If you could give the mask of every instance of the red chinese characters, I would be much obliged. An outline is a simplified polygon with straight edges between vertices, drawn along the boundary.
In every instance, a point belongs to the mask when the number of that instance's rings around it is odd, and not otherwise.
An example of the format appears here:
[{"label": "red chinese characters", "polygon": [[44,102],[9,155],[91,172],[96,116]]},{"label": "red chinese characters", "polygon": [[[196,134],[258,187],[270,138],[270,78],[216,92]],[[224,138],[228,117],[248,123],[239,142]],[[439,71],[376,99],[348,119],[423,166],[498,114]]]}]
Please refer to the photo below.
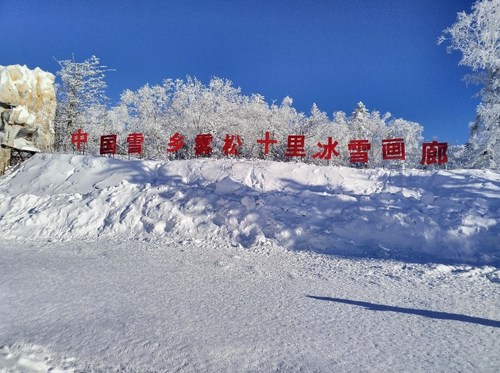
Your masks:
[{"label": "red chinese characters", "polygon": [[177,132],[172,136],[171,135],[168,145],[167,151],[170,152],[176,152],[182,149],[185,145],[184,136],[183,136]]},{"label": "red chinese characters", "polygon": [[144,135],[141,133],[133,133],[128,135],[127,139],[128,147],[128,154],[142,154],[142,145],[144,141]]},{"label": "red chinese characters", "polygon": [[288,136],[287,145],[287,149],[285,153],[285,156],[290,157],[304,157],[306,156],[305,149],[305,136],[303,135],[290,135]]},{"label": "red chinese characters", "polygon": [[350,153],[350,163],[368,163],[368,151],[372,148],[368,140],[351,140],[348,145],[348,149]]},{"label": "red chinese characters", "polygon": [[76,133],[71,134],[71,140],[72,144],[76,144],[77,149],[80,150],[81,148],[81,144],[85,144],[84,145],[88,142],[88,133],[84,132],[83,133],[81,129],[78,129]]},{"label": "red chinese characters", "polygon": [[386,139],[382,140],[382,154],[383,160],[405,160],[406,156],[405,151],[405,144],[403,138],[395,138],[391,139]]},{"label": "red chinese characters", "polygon": [[268,155],[269,151],[269,146],[273,144],[275,144],[279,141],[270,138],[270,134],[269,131],[266,131],[264,139],[258,139],[257,142],[259,144],[263,144],[264,146],[264,155]]},{"label": "red chinese characters", "polygon": [[212,148],[211,145],[213,138],[214,137],[210,134],[200,134],[195,137],[195,156],[210,156],[212,152]]},{"label": "red chinese characters", "polygon": [[116,133],[111,135],[107,135],[101,136],[100,145],[100,154],[103,155],[109,154],[113,155],[116,154],[117,144],[117,137]]},{"label": "red chinese characters", "polygon": [[243,143],[239,135],[232,135],[226,134],[225,141],[224,139],[223,151],[224,155],[229,156],[229,155],[238,156],[239,154],[239,149],[243,144]]},{"label": "red chinese characters", "polygon": [[327,144],[323,144],[320,142],[317,143],[317,146],[323,150],[313,155],[313,159],[318,159],[316,158],[322,159],[329,160],[332,158],[332,154],[336,156],[336,157],[339,156],[339,152],[335,149],[338,144],[337,140],[334,143],[332,137],[328,137],[328,142]]},{"label": "red chinese characters", "polygon": [[436,140],[431,142],[427,142],[422,144],[422,158],[420,164],[424,165],[424,164],[428,165],[435,164],[441,165],[447,163],[448,159],[447,154],[447,143],[438,143]]},{"label": "red chinese characters", "polygon": [[[420,164],[425,166],[434,164],[441,165],[448,163],[447,149],[449,145],[445,142],[432,141],[423,143]],[[383,161],[392,160],[406,161],[405,138],[394,138],[382,139],[380,144],[382,148],[381,157]],[[355,166],[369,161],[371,146],[370,139],[352,139],[347,145],[350,163]],[[236,134],[226,134],[224,138],[218,139],[217,144],[222,144],[215,154],[219,155],[239,157],[244,143],[240,135]],[[318,151],[310,156],[314,159],[330,160],[334,157],[338,157],[342,151],[338,141],[335,141],[333,137],[329,135],[326,142],[322,141],[317,142]],[[287,136],[287,145],[283,155],[287,157],[306,157],[306,136],[301,134]],[[199,133],[194,139],[194,156],[211,157],[213,153],[214,136],[209,133]],[[167,152],[174,153],[183,150],[182,158],[192,153],[188,152],[184,136],[177,132],[169,138]],[[113,154],[117,153],[118,144],[116,134],[100,136],[100,155]],[[142,133],[132,133],[127,136],[128,154],[142,154],[145,138]],[[278,140],[267,130],[262,138],[255,140],[257,144],[263,145],[261,154],[266,155],[270,153],[272,145],[278,144]],[[89,135],[78,128],[77,132],[71,134],[71,141],[79,151],[88,140]],[[379,165],[381,160],[378,152],[375,152],[373,161],[375,165]],[[415,156],[410,151],[410,157]]]}]

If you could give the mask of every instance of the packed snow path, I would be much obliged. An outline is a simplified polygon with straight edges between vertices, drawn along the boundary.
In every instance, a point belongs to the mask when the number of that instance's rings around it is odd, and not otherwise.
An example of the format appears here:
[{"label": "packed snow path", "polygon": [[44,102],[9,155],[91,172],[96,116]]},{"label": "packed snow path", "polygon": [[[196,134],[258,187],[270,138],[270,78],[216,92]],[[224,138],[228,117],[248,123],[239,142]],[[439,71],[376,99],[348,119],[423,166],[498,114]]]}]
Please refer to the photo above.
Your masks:
[{"label": "packed snow path", "polygon": [[[334,372],[368,371],[372,372],[461,371],[496,372],[500,367],[500,291],[497,271],[491,267],[410,264],[393,261],[349,259],[306,253],[292,252],[268,245],[249,250],[228,246],[212,241],[166,241],[157,243],[100,241],[96,242],[49,243],[34,245],[6,241],[0,245],[0,341],[12,360],[19,356],[67,371],[104,372]],[[0,372],[3,366],[0,349]]]}]

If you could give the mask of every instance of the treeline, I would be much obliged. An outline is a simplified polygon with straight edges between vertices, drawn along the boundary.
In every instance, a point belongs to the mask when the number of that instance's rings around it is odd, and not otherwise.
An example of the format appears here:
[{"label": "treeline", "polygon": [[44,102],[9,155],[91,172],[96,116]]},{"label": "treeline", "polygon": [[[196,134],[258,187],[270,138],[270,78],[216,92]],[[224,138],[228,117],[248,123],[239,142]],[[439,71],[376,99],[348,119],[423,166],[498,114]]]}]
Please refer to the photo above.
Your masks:
[{"label": "treeline", "polygon": [[[239,157],[252,158],[262,158],[262,146],[256,141],[269,131],[278,142],[271,149],[268,159],[288,161],[292,158],[285,156],[288,135],[303,135],[305,139],[305,151],[308,155],[318,153],[318,143],[326,143],[329,137],[338,142],[338,155],[329,160],[329,164],[347,166],[351,164],[347,147],[350,140],[359,139],[368,140],[371,144],[367,166],[372,167],[387,166],[388,162],[382,160],[382,139],[403,137],[406,149],[406,163],[415,168],[419,163],[422,155],[423,129],[420,124],[406,120],[392,117],[390,113],[381,114],[377,111],[369,111],[360,101],[349,116],[343,112],[336,112],[330,117],[313,103],[309,115],[295,110],[291,97],[285,97],[281,103],[269,103],[259,94],[245,95],[228,80],[214,77],[206,85],[196,78],[176,79],[165,79],[162,84],[152,85],[147,84],[135,91],[127,90],[123,92],[119,102],[113,107],[107,107],[105,76],[109,68],[101,65],[98,58],[94,56],[81,63],[71,60],[59,61],[62,70],[58,73],[62,83],[58,88],[58,106],[55,124],[56,134],[56,151],[72,152],[71,134],[80,128],[89,134],[88,151],[98,154],[100,135],[114,133],[125,139],[128,133],[139,132],[144,134],[143,157],[150,159],[165,159],[174,157],[195,158],[195,137],[200,134],[209,134],[213,136],[212,157],[224,157],[222,150],[226,135],[238,135],[244,143],[239,151]],[[174,154],[166,152],[170,137],[176,133],[183,134],[186,143],[183,151]],[[455,149],[449,149],[450,164],[457,163],[453,155]],[[306,156],[303,161],[325,163]],[[393,161],[392,165],[400,165],[402,161]],[[457,154],[463,157],[462,150]]]},{"label": "treeline", "polygon": [[[292,135],[304,136],[306,154],[316,153],[318,143],[324,144],[331,138],[339,143],[339,155],[328,162],[339,165],[350,165],[347,146],[351,140],[368,140],[372,145],[368,155],[368,166],[375,167],[383,165],[380,145],[384,138],[403,138],[406,148],[406,162],[410,165],[418,165],[421,158],[422,125],[369,110],[360,102],[350,116],[340,111],[330,117],[313,104],[309,114],[300,113],[293,107],[291,98],[285,97],[281,103],[267,103],[261,94],[245,95],[229,81],[215,77],[206,85],[197,79],[189,77],[184,80],[167,79],[161,84],[144,86],[136,91],[126,90],[117,104],[111,108],[105,93],[106,86],[105,77],[109,69],[101,64],[97,57],[93,56],[81,63],[71,60],[58,61],[61,68],[58,74],[61,82],[57,89],[58,103],[55,122],[56,151],[73,151],[69,136],[80,127],[89,134],[90,151],[98,153],[99,137],[104,134],[117,134],[124,139],[128,133],[140,132],[145,135],[144,154],[147,158],[160,159],[170,157],[166,150],[169,139],[175,133],[181,133],[186,141],[185,150],[175,156],[195,157],[194,140],[198,134],[211,134],[214,140],[212,156],[221,156],[222,142],[226,135],[238,135],[244,142],[238,156],[251,158],[263,156],[258,141],[268,131],[278,142],[269,155],[274,160],[291,160],[286,156],[287,136]],[[500,0],[477,0],[469,13],[460,12],[455,23],[443,31],[438,43],[447,43],[449,52],[456,50],[462,53],[460,64],[471,68],[472,73],[466,76],[466,81],[482,87],[478,94],[481,99],[467,145],[448,147],[448,167],[466,167],[500,169],[500,61],[499,54]],[[319,161],[307,156],[304,161]]]}]

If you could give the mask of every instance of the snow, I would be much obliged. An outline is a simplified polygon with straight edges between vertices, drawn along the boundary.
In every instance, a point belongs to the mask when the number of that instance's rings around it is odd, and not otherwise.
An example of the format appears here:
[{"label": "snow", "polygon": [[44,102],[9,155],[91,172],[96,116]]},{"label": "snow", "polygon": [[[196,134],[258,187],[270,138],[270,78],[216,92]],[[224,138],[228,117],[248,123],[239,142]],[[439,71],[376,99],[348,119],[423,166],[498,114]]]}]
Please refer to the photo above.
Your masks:
[{"label": "snow", "polygon": [[211,372],[450,371],[499,371],[500,293],[500,246],[498,225],[500,213],[500,173],[487,170],[368,170],[263,161],[206,159],[164,162],[114,159],[90,156],[37,154],[0,180],[0,372],[161,371]]},{"label": "snow", "polygon": [[499,245],[500,173],[484,170],[425,171],[421,170],[400,171],[379,169],[360,170],[340,167],[323,167],[306,164],[240,160],[199,160],[163,162],[112,159],[89,156],[41,154],[0,181],[3,197],[0,203],[1,233],[4,238],[15,239],[22,237],[38,239],[64,240],[110,238],[156,240],[172,234],[201,239],[210,236],[228,238],[232,244],[247,247],[270,239],[289,249],[312,251],[337,255],[384,256],[480,264],[500,264]]}]

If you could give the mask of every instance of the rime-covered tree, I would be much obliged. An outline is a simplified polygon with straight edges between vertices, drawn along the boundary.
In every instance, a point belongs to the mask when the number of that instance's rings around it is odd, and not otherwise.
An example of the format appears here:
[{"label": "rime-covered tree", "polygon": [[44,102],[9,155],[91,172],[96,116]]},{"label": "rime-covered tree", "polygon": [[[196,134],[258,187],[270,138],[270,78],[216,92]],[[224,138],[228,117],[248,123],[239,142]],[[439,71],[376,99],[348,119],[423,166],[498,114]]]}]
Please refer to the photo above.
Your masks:
[{"label": "rime-covered tree", "polygon": [[379,148],[377,145],[384,136],[385,124],[385,118],[381,119],[379,113],[375,111],[371,112],[366,108],[363,102],[359,102],[351,115],[348,122],[349,126],[349,138],[347,143],[351,140],[367,140],[371,143],[371,148],[368,152],[369,164],[371,166],[375,166],[379,160],[378,158]]},{"label": "rime-covered tree", "polygon": [[[316,103],[313,103],[309,115],[306,119],[307,127],[307,132],[310,134],[308,140],[307,146],[309,154],[315,154],[319,152],[322,148],[317,145],[320,144],[326,144],[328,141],[328,137],[334,137],[332,121],[329,119],[327,114],[319,109]],[[318,160],[317,163],[324,163],[324,161]],[[327,163],[332,164],[332,159]]]},{"label": "rime-covered tree", "polygon": [[[421,157],[421,148],[423,140],[422,131],[423,133],[423,127],[418,123],[399,118],[387,118],[387,127],[386,138],[404,138],[406,159],[403,164],[407,164],[415,166],[419,164]],[[400,164],[403,162],[397,161],[390,162],[385,162],[385,164]]]},{"label": "rime-covered tree", "polygon": [[463,54],[459,64],[469,66],[474,73],[466,76],[466,81],[483,86],[480,92],[481,102],[478,106],[476,120],[471,126],[469,143],[475,157],[472,167],[500,168],[500,0],[479,0],[473,5],[471,14],[460,12],[456,23],[443,31],[443,35],[439,38],[438,43],[449,41],[448,52],[456,50]]},{"label": "rime-covered tree", "polygon": [[172,123],[172,131],[181,133],[185,136],[187,147],[191,156],[195,137],[199,134],[212,134],[214,143],[214,155],[219,155],[225,134],[236,134],[239,126],[241,126],[241,116],[243,112],[244,100],[239,88],[233,87],[231,81],[216,77],[213,77],[207,86],[196,78],[188,77],[185,81],[177,80],[172,92],[172,101],[168,112]]},{"label": "rime-covered tree", "polygon": [[126,90],[122,93],[119,104],[113,111],[115,115],[115,120],[119,120],[122,124],[122,128],[129,133],[139,132],[143,134],[145,138],[143,146],[143,156],[149,158],[161,158],[166,156],[165,149],[165,145],[168,138],[168,116],[167,112],[170,104],[170,96],[169,91],[171,82],[167,81],[162,85],[152,85],[147,84],[140,88],[136,91]]},{"label": "rime-covered tree", "polygon": [[315,102],[311,107],[310,114],[306,121],[308,129],[313,135],[314,140],[319,140],[323,139],[325,135],[330,136],[328,133],[331,126],[331,122],[327,114],[319,109]]},{"label": "rime-covered tree", "polygon": [[[344,113],[336,113],[334,122],[344,124],[339,128],[347,127],[347,131],[343,132],[343,138],[338,143],[347,144],[354,139],[367,140],[371,143],[371,148],[368,152],[369,161],[367,166],[374,167],[379,167],[393,165],[404,165],[405,163],[418,164],[422,139],[422,135],[423,127],[417,123],[398,118],[393,118],[389,112],[382,115],[377,111],[369,111],[362,102],[359,102],[350,117],[346,118]],[[404,138],[405,147],[406,161],[383,161],[382,140],[392,138]]]},{"label": "rime-covered tree", "polygon": [[338,165],[349,165],[349,153],[347,149],[347,144],[351,138],[349,124],[349,119],[344,111],[338,111],[333,113],[333,117],[332,128],[328,131],[328,136],[333,136],[334,138],[339,144],[338,148],[339,156],[334,159],[333,164]]},{"label": "rime-covered tree", "polygon": [[279,106],[274,103],[270,105],[269,130],[278,142],[272,149],[270,153],[276,160],[289,160],[289,157],[284,157],[287,147],[288,135],[305,135],[307,138],[307,128],[305,125],[306,122],[304,114],[297,111],[293,106],[293,99],[287,95]]},{"label": "rime-covered tree", "polygon": [[[105,92],[107,85],[105,81],[105,73],[111,70],[101,64],[98,57],[93,56],[82,62],[76,62],[74,58],[67,60],[56,60],[60,67],[57,76],[61,79],[57,89],[57,96],[58,100],[56,112],[55,125],[56,149],[62,151],[66,151],[70,149],[70,137],[72,132],[79,127],[94,133],[94,126],[105,125],[105,121],[107,116],[107,99]],[[90,124],[93,128],[88,128]],[[89,120],[90,117],[95,120]]]},{"label": "rime-covered tree", "polygon": [[271,111],[269,106],[262,95],[254,94],[249,97],[243,97],[243,104],[238,111],[238,126],[235,130],[240,134],[244,143],[242,151],[242,154],[250,158],[255,158],[262,157],[262,148],[257,142],[258,139],[263,138],[266,131],[270,130],[270,123]]},{"label": "rime-covered tree", "polygon": [[[420,125],[400,119],[390,119],[390,114],[381,115],[376,111],[371,112],[360,102],[350,117],[342,112],[334,113],[332,122],[314,103],[308,116],[294,108],[292,98],[286,96],[278,107],[274,102],[270,106],[261,95],[255,94],[248,96],[243,95],[240,88],[234,87],[231,81],[215,77],[206,85],[195,78],[188,77],[184,80],[167,79],[160,85],[152,85],[147,84],[136,91],[125,90],[117,106],[107,112],[106,129],[118,134],[122,144],[128,133],[141,132],[145,135],[144,157],[157,159],[168,158],[190,158],[195,156],[195,139],[197,135],[204,133],[213,135],[212,150],[212,157],[225,157],[223,150],[225,136],[239,135],[244,145],[238,149],[238,156],[250,158],[263,156],[263,146],[256,141],[264,138],[266,132],[270,132],[271,138],[279,141],[270,148],[269,159],[286,161],[299,159],[285,156],[288,146],[288,135],[305,135],[305,152],[310,156],[300,159],[307,162],[322,148],[318,143],[326,144],[329,137],[338,142],[336,150],[340,153],[327,162],[331,165],[350,165],[348,142],[353,139],[367,139],[373,144],[369,157],[369,166],[374,167],[388,164],[381,159],[381,140],[387,137],[404,137],[407,148],[407,159],[412,159],[413,163],[418,163],[419,149],[422,129]],[[185,144],[182,150],[174,154],[167,154],[168,141],[177,132],[184,137]],[[316,159],[317,164],[325,164],[324,160]]]}]

